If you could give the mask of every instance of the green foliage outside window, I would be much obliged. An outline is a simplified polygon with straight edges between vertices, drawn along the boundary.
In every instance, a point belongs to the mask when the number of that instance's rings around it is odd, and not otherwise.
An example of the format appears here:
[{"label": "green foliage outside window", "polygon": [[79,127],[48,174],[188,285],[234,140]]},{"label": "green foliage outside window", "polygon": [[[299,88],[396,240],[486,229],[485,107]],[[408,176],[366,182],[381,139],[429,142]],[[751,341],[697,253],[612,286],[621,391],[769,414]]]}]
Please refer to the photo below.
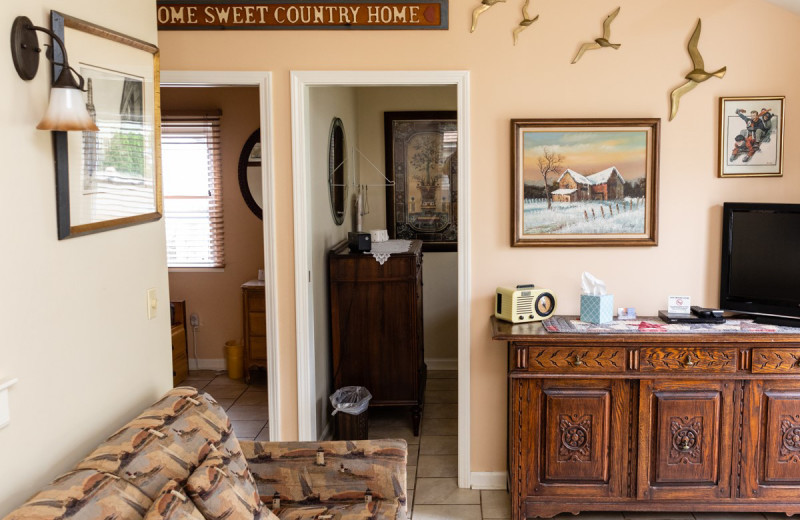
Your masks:
[{"label": "green foliage outside window", "polygon": [[111,139],[102,161],[101,168],[103,170],[110,168],[114,168],[117,172],[139,177],[144,177],[145,171],[145,158],[143,153],[144,147],[144,137],[142,133],[136,132],[118,132]]}]

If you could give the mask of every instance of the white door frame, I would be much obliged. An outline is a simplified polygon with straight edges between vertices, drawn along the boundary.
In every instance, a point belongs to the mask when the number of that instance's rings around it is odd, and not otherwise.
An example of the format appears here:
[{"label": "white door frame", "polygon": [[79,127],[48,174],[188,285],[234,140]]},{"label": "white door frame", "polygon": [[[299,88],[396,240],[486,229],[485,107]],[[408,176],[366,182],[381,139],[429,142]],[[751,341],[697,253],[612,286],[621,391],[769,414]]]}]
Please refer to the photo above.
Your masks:
[{"label": "white door frame", "polygon": [[257,71],[175,71],[161,70],[159,83],[163,86],[219,87],[232,86],[257,86],[259,90],[261,140],[262,159],[261,164],[262,171],[264,260],[266,313],[267,371],[269,418],[269,436],[271,441],[281,440],[281,432],[278,316],[277,282],[278,278],[275,251],[275,207],[273,174],[274,170],[274,159],[272,151],[273,130],[271,104],[272,100],[272,87],[271,72]]},{"label": "white door frame", "polygon": [[307,140],[308,102],[308,89],[312,86],[429,86],[454,85],[457,91],[459,167],[457,185],[459,189],[458,220],[458,405],[458,486],[464,488],[470,487],[470,291],[470,205],[469,182],[470,160],[469,124],[470,92],[469,71],[291,71],[292,154],[293,162],[296,312],[298,400],[298,431],[300,440],[317,440],[313,313],[309,275],[311,268],[309,179]]}]

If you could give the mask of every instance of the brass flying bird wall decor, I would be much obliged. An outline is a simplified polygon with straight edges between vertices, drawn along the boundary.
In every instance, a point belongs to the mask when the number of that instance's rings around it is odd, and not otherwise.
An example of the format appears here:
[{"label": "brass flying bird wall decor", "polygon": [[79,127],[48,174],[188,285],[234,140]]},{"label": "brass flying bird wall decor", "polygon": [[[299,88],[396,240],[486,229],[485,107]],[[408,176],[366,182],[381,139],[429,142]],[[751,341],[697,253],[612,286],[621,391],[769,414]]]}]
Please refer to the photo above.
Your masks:
[{"label": "brass flying bird wall decor", "polygon": [[721,78],[725,75],[727,67],[723,67],[712,73],[706,72],[703,58],[699,52],[698,47],[698,43],[701,31],[701,20],[698,19],[697,25],[688,45],[688,51],[692,61],[694,68],[690,73],[685,76],[688,81],[679,87],[675,88],[671,94],[671,107],[669,121],[673,120],[677,113],[681,97],[693,89],[699,84],[713,77]]},{"label": "brass flying bird wall decor", "polygon": [[616,50],[622,45],[609,42],[610,34],[610,26],[619,13],[621,8],[619,7],[614,11],[608,15],[603,24],[603,36],[594,40],[593,42],[584,43],[580,48],[572,63],[573,64],[577,63],[586,51],[610,47]]},{"label": "brass flying bird wall decor", "polygon": [[480,5],[473,10],[472,17],[472,24],[470,32],[474,32],[476,29],[479,16],[492,7],[498,3],[503,3],[507,0],[482,0]]},{"label": "brass flying bird wall decor", "polygon": [[513,30],[513,35],[514,45],[516,45],[518,40],[518,35],[524,30],[533,24],[539,17],[538,13],[534,18],[530,18],[527,13],[527,9],[529,5],[530,0],[525,0],[522,9],[523,20],[519,22],[518,27]]}]

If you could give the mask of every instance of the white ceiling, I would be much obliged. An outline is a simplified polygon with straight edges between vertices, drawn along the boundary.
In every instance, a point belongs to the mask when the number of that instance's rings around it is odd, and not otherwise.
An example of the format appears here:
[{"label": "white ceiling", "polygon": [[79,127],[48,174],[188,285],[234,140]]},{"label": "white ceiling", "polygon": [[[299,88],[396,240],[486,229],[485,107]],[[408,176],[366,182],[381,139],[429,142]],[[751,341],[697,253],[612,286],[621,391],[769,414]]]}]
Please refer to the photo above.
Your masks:
[{"label": "white ceiling", "polygon": [[800,0],[766,0],[772,3],[781,7],[785,8],[798,14],[800,14]]}]

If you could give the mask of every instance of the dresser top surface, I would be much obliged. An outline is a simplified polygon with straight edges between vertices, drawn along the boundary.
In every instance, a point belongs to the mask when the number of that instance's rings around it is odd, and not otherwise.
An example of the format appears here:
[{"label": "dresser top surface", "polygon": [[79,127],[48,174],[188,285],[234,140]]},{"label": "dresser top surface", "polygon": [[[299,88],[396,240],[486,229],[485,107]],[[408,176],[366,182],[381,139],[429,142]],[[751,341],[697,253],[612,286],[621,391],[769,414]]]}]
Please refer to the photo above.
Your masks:
[{"label": "dresser top surface", "polygon": [[[500,341],[544,343],[556,345],[571,344],[591,344],[599,346],[605,344],[684,344],[688,342],[713,344],[722,343],[761,344],[768,343],[800,343],[800,328],[796,334],[758,333],[673,333],[653,332],[631,333],[582,333],[548,332],[540,322],[514,324],[500,320],[492,315],[492,339]],[[653,317],[640,317],[639,320],[650,319],[658,319]]]},{"label": "dresser top surface", "polygon": [[[358,253],[360,252],[351,253],[349,249],[347,239],[335,245],[331,250],[331,253],[337,256],[348,256],[372,258],[372,256],[367,253]],[[399,253],[391,253],[391,256],[400,255],[415,255],[421,252],[422,246],[422,240],[410,240],[411,243],[407,252]]]}]

